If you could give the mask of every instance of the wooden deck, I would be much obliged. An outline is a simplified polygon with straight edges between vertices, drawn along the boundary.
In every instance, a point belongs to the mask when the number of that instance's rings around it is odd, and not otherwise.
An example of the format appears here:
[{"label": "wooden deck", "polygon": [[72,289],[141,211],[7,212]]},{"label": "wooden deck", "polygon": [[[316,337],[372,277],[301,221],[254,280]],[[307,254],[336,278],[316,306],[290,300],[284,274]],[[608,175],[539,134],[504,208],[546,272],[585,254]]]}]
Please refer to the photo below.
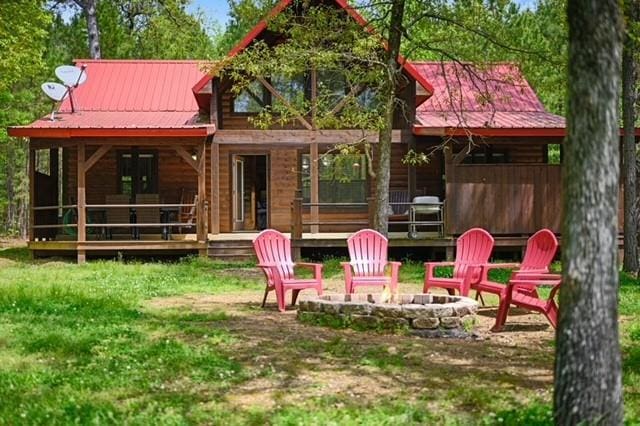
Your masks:
[{"label": "wooden deck", "polygon": [[[65,255],[72,256],[81,250],[92,256],[106,256],[121,253],[133,255],[178,255],[195,254],[206,255],[214,259],[227,260],[247,260],[253,258],[252,242],[259,232],[237,232],[233,233],[209,234],[206,242],[198,242],[195,234],[187,234],[168,241],[160,239],[132,240],[92,240],[81,243],[74,241],[30,241],[28,247],[37,256]],[[389,247],[409,250],[414,249],[433,249],[449,258],[453,257],[456,240],[452,237],[438,237],[436,233],[420,233],[417,239],[410,239],[406,232],[391,232],[389,236]],[[293,247],[301,250],[344,249],[350,233],[304,233],[302,239],[293,241]],[[520,236],[495,236],[495,247],[500,250],[519,251],[523,249],[528,239],[527,235]]]}]

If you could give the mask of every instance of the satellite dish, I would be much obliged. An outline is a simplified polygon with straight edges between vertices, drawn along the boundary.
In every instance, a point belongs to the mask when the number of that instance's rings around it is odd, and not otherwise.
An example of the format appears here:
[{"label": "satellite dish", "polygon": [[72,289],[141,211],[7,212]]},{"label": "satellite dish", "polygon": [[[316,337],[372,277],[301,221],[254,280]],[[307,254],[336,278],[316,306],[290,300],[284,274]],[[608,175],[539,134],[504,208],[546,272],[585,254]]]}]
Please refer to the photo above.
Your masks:
[{"label": "satellite dish", "polygon": [[[73,91],[80,85],[84,83],[87,78],[86,70],[86,65],[78,67],[67,65],[56,67],[55,74],[61,80],[63,84],[52,82],[48,82],[41,85],[42,89],[48,97],[57,102],[59,102],[69,97],[71,108],[71,113],[75,112],[76,107],[74,103]],[[51,115],[51,121],[55,121],[55,103]]]},{"label": "satellite dish", "polygon": [[82,84],[86,81],[87,75],[84,68],[80,68],[73,66],[67,65],[63,65],[56,68],[55,73],[58,78],[68,87],[76,87]]},{"label": "satellite dish", "polygon": [[53,82],[48,82],[41,85],[41,87],[45,94],[53,100],[57,102],[61,101],[65,99],[69,93],[69,91],[67,87],[59,83]]}]

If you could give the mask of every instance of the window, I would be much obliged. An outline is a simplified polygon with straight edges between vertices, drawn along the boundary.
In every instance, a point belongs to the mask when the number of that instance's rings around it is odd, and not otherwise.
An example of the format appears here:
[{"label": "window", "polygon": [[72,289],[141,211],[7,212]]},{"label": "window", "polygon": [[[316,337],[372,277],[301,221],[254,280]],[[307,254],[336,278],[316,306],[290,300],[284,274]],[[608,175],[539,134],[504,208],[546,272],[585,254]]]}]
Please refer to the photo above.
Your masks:
[{"label": "window", "polygon": [[247,113],[252,114],[259,113],[264,106],[267,105],[265,89],[263,85],[257,81],[256,80],[236,96],[233,102],[233,112],[238,113]]},{"label": "window", "polygon": [[507,151],[500,150],[496,151],[491,147],[486,147],[482,148],[477,148],[473,151],[467,155],[463,161],[464,164],[491,164],[508,163],[509,161],[508,155]]},{"label": "window", "polygon": [[137,194],[142,194],[157,193],[158,170],[157,161],[157,154],[154,152],[138,152],[136,149],[128,152],[118,151],[118,190],[120,194],[125,194],[133,197]]},{"label": "window", "polygon": [[342,100],[348,92],[344,75],[338,71],[322,70],[318,72],[318,90],[319,96],[325,98],[327,104],[332,105],[336,104]]},{"label": "window", "polygon": [[[271,82],[272,85],[277,92],[282,95],[285,100],[291,104],[297,104],[307,98],[307,78],[303,75],[293,77],[277,76],[272,77]],[[277,103],[277,98],[273,101]]]},{"label": "window", "polygon": [[377,108],[378,104],[378,100],[375,91],[370,88],[366,88],[358,94],[357,99],[358,103],[362,108],[373,109]]},{"label": "window", "polygon": [[[367,187],[366,158],[364,154],[337,155],[329,154],[320,155],[319,166],[319,203],[362,203],[366,201]],[[303,154],[301,160],[301,170],[303,198],[307,203],[310,199],[311,177],[310,173],[311,165],[309,154]]]}]

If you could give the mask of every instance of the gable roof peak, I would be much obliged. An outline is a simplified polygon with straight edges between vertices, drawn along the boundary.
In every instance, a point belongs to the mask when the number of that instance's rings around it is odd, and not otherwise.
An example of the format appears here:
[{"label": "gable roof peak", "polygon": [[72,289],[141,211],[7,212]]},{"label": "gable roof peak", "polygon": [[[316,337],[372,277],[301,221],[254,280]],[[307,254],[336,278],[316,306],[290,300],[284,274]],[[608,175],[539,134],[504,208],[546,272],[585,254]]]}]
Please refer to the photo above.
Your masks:
[{"label": "gable roof peak", "polygon": [[[234,48],[229,51],[227,57],[231,58],[239,54],[251,44],[263,31],[267,29],[269,22],[281,13],[292,4],[294,0],[281,0],[265,17],[258,22]],[[434,91],[433,87],[429,81],[408,61],[401,55],[397,58],[398,63],[402,65],[404,70],[427,92],[427,96],[421,96],[418,101],[420,103],[426,100]],[[368,31],[373,32],[374,30],[367,21],[354,7],[349,4],[348,0],[333,0],[341,9],[345,10],[348,15],[364,28]],[[210,75],[206,75],[192,89],[195,95],[202,90],[214,77]],[[385,50],[387,47],[386,41],[384,42]]]}]

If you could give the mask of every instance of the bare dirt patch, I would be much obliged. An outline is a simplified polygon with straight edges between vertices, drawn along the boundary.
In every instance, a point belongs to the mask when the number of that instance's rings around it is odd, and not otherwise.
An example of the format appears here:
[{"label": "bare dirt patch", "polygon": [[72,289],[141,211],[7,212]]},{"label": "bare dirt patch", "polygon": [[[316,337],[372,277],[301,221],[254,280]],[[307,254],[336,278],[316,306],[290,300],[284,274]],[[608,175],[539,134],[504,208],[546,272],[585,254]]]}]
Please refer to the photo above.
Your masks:
[{"label": "bare dirt patch", "polygon": [[[428,397],[444,396],[459,404],[483,404],[475,399],[494,398],[486,389],[508,390],[514,400],[525,400],[537,395],[547,398],[551,390],[554,331],[541,315],[513,310],[502,333],[490,333],[497,312],[495,299],[486,301],[493,306],[481,308],[477,317],[476,332],[481,336],[480,340],[432,339],[310,326],[297,322],[295,309],[279,314],[272,292],[265,308],[260,307],[262,292],[241,292],[215,295],[190,294],[150,300],[147,305],[151,309],[177,309],[195,312],[223,311],[231,315],[229,320],[217,322],[212,326],[224,328],[238,339],[228,349],[250,374],[251,378],[226,393],[227,401],[240,408],[258,407],[269,410],[281,405],[302,403],[310,397],[336,396],[374,402],[380,398],[403,398],[407,400]],[[344,283],[340,280],[325,280],[326,292],[342,292]],[[401,284],[401,292],[420,292],[420,285]]]}]

